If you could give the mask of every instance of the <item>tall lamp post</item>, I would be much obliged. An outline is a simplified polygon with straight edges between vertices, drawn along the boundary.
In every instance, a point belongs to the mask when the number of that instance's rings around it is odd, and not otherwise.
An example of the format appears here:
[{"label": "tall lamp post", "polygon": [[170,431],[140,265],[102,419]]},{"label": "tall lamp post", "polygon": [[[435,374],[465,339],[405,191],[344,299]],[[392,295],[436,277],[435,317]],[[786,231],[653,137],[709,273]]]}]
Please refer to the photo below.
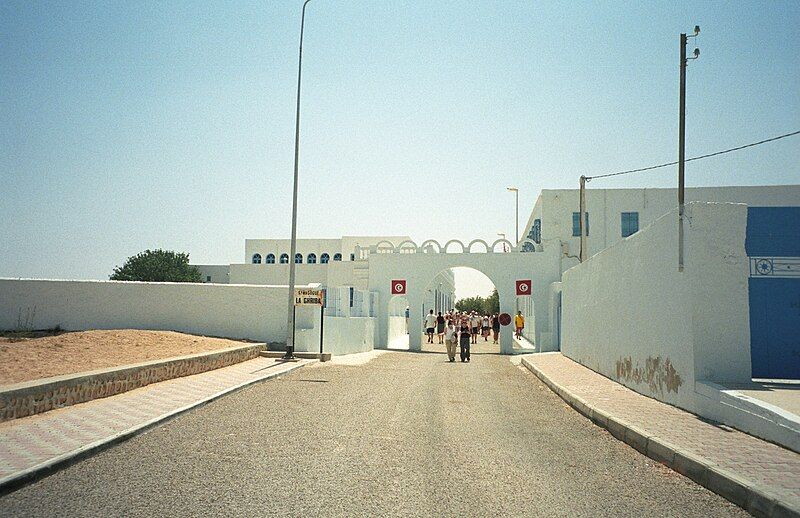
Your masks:
[{"label": "tall lamp post", "polygon": [[296,108],[295,146],[294,153],[294,172],[291,241],[290,249],[288,303],[286,354],[283,358],[294,359],[294,328],[295,324],[294,313],[294,298],[296,267],[295,259],[296,251],[297,202],[298,196],[298,171],[300,116],[300,102],[302,59],[302,49],[304,26],[305,9],[310,0],[305,0],[302,7],[299,51]]},{"label": "tall lamp post", "polygon": [[519,207],[519,192],[518,188],[514,187],[507,187],[507,190],[515,193],[516,197],[515,223],[515,246],[518,246],[519,242],[519,221],[518,217]]},{"label": "tall lamp post", "polygon": [[684,176],[685,154],[685,108],[686,86],[686,71],[688,60],[697,59],[700,53],[699,49],[695,48],[693,57],[687,59],[686,52],[687,43],[689,38],[693,38],[698,36],[700,32],[700,26],[695,26],[693,35],[689,36],[684,33],[680,33],[680,83],[679,106],[679,123],[678,178],[678,204],[679,208],[678,237],[678,271],[683,271],[684,265]]}]

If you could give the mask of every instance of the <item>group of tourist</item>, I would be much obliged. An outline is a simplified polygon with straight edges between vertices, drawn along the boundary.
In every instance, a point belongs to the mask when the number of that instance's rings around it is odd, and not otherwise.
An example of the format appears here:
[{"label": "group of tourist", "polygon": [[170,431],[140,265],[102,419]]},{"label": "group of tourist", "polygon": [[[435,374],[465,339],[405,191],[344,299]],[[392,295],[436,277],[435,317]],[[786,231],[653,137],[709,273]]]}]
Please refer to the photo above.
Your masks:
[{"label": "group of tourist", "polygon": [[500,323],[498,315],[481,315],[475,311],[469,312],[459,312],[453,309],[444,314],[440,312],[436,315],[431,309],[425,319],[427,342],[433,344],[435,334],[438,338],[438,343],[446,345],[449,362],[455,362],[456,344],[460,345],[460,357],[462,362],[470,362],[470,345],[478,343],[478,337],[482,336],[487,343],[491,334],[494,344],[499,344]]}]

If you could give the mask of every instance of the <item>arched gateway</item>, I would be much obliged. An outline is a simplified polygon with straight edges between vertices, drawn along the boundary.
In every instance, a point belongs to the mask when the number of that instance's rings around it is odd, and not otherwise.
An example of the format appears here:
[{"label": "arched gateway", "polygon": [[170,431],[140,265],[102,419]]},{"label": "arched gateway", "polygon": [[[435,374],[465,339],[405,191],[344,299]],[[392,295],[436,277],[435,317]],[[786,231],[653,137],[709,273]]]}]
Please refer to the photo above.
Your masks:
[{"label": "arched gateway", "polygon": [[[411,247],[405,242],[401,252],[399,247],[392,251],[383,250],[369,255],[369,290],[379,294],[378,328],[375,347],[387,348],[400,326],[390,325],[391,309],[389,305],[393,297],[392,287],[397,285],[396,281],[405,281],[403,294],[412,308],[420,308],[423,303],[426,289],[435,276],[444,270],[456,267],[467,267],[475,269],[487,276],[498,290],[502,312],[514,314],[516,307],[516,281],[531,279],[536,326],[535,341],[548,351],[551,332],[547,329],[550,321],[549,285],[559,280],[559,250],[555,247],[549,247],[543,251],[522,252],[509,245],[510,253],[493,253],[494,245],[472,242],[469,246],[449,247],[460,251],[446,254],[447,246],[437,246],[438,250],[434,250],[430,239],[414,253],[409,253]],[[413,309],[409,315],[408,329],[410,350],[419,350],[422,342],[422,313]],[[513,353],[513,340],[511,330],[507,328],[501,335],[500,351],[505,354]],[[481,251],[470,253],[473,244]]]}]

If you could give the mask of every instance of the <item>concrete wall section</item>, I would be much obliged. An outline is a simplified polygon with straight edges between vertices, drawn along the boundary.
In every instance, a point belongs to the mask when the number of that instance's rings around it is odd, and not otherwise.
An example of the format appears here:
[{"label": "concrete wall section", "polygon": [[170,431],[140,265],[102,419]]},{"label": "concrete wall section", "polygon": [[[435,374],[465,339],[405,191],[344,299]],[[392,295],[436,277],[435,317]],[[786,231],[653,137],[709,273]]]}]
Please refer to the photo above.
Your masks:
[{"label": "concrete wall section", "polygon": [[225,284],[229,284],[230,265],[191,265],[198,268],[202,276],[202,282],[206,283]]},{"label": "concrete wall section", "polygon": [[646,395],[695,411],[695,379],[715,381],[746,381],[750,379],[750,360],[746,274],[748,265],[744,250],[746,211],[745,205],[693,203],[687,206],[685,270],[680,273],[677,268],[677,213],[673,211],[658,219],[649,226],[564,273],[562,285],[562,331],[561,350],[567,356]]},{"label": "concrete wall section", "polygon": [[172,330],[204,335],[257,340],[268,342],[284,342],[286,335],[287,286],[224,285],[183,283],[148,283],[109,281],[73,281],[0,279],[0,329],[15,329],[19,327],[18,315],[31,311],[34,315],[31,328],[41,329],[59,326],[68,330],[132,328],[137,329]]},{"label": "concrete wall section", "polygon": [[[325,316],[323,350],[334,355],[342,355],[370,351],[374,348],[376,328],[376,319],[371,317],[341,317]],[[295,350],[299,352],[320,352],[320,339],[319,318],[316,317],[313,328],[297,329],[295,337]]]}]

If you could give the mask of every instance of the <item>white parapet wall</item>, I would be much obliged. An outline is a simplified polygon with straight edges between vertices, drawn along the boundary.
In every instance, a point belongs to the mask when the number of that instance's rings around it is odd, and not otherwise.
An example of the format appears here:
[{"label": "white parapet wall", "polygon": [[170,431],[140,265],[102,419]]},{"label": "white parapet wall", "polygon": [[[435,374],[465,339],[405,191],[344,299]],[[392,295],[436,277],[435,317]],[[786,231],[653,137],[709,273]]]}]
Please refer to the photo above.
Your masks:
[{"label": "white parapet wall", "polygon": [[[46,329],[58,326],[66,330],[107,329],[129,328],[138,329],[172,330],[196,334],[271,342],[285,342],[287,314],[287,286],[278,286],[102,281],[35,280],[27,279],[0,279],[0,329]],[[298,308],[298,322],[312,321],[313,309]]]},{"label": "white parapet wall", "polygon": [[[323,351],[335,355],[343,355],[370,351],[374,349],[376,329],[376,317],[337,317],[325,315],[323,332],[324,334]],[[319,316],[316,317],[314,328],[298,330],[296,336],[295,350],[299,352],[319,352],[320,339]]]},{"label": "white parapet wall", "polygon": [[748,292],[747,279],[749,268],[744,246],[747,221],[747,207],[740,204],[692,203],[686,206],[684,271],[678,271],[678,219],[676,211],[672,211],[645,228],[565,272],[562,283],[562,353],[574,360],[643,394],[694,412],[700,411],[695,390],[695,381],[728,382],[748,382],[751,377]]}]

